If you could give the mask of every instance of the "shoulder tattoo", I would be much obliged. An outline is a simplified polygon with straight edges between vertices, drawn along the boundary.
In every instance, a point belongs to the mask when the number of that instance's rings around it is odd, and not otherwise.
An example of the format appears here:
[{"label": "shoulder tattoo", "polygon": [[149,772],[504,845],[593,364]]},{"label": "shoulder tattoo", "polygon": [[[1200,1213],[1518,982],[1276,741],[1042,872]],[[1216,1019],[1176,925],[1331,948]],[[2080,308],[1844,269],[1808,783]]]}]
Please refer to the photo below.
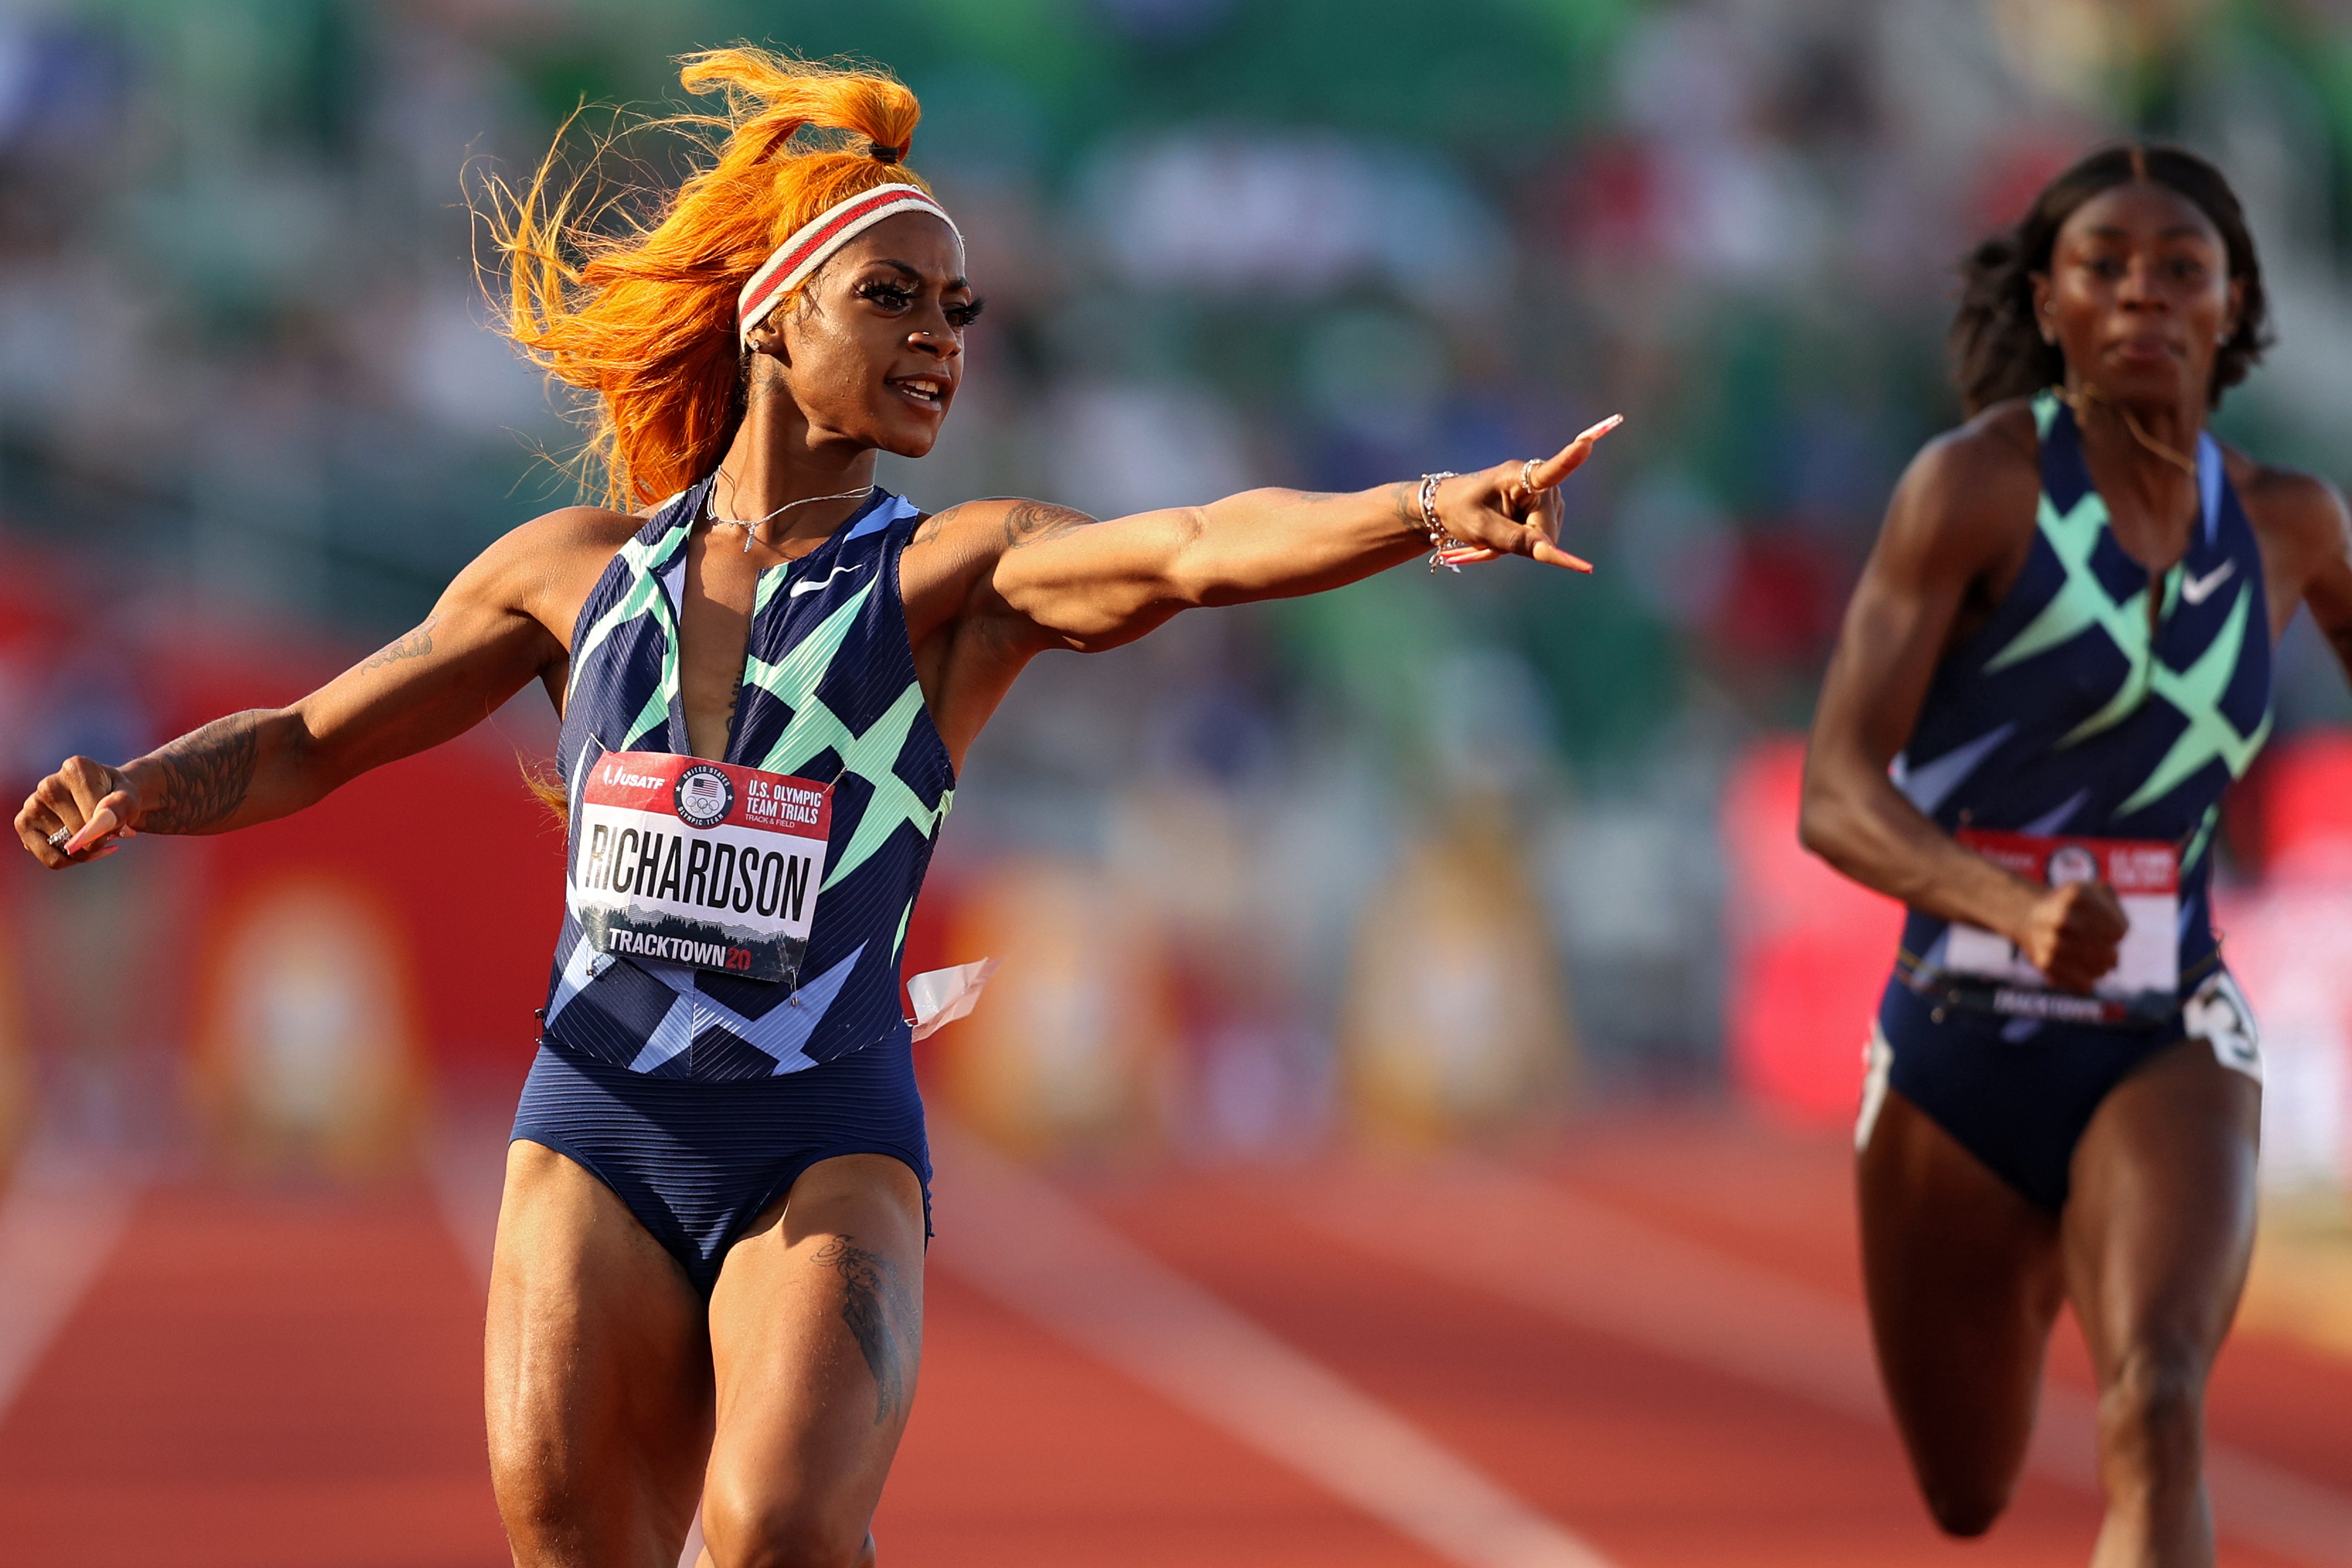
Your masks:
[{"label": "shoulder tattoo", "polygon": [[[1098,520],[1077,510],[1050,503],[1024,500],[1013,502],[1003,519],[1003,548],[1009,551],[1056,537],[1075,529],[1092,525]],[[922,521],[910,539],[910,544],[925,544],[940,537],[967,506],[984,503],[962,503],[946,508]]]},{"label": "shoulder tattoo", "polygon": [[1004,524],[1004,548],[1010,551],[1058,537],[1078,528],[1092,525],[1097,520],[1075,510],[1049,503],[1025,500],[1016,502],[1007,513]]}]

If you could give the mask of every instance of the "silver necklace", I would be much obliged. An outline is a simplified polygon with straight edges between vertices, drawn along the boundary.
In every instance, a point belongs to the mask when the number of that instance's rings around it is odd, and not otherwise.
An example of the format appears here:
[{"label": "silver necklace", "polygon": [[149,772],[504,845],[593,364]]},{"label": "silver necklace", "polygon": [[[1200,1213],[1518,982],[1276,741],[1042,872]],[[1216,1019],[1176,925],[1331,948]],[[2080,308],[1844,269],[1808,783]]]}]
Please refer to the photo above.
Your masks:
[{"label": "silver necklace", "polygon": [[740,527],[746,531],[743,551],[748,553],[756,536],[757,530],[784,512],[797,507],[826,501],[848,499],[860,499],[872,493],[877,487],[870,483],[859,489],[787,502],[758,520],[751,521],[726,518],[717,515],[711,497],[706,497],[706,518],[712,525]]}]

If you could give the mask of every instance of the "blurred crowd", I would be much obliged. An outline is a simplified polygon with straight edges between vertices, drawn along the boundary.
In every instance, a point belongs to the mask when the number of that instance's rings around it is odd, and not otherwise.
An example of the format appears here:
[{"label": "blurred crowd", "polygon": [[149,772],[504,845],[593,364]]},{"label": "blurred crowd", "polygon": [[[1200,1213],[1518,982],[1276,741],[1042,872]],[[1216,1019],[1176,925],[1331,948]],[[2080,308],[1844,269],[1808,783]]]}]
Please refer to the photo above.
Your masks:
[{"label": "blurred crowd", "polygon": [[[675,103],[677,53],[740,37],[890,64],[925,102],[912,157],[960,218],[987,310],[940,449],[883,478],[929,507],[983,493],[1033,493],[1107,515],[1264,484],[1348,489],[1542,453],[1601,414],[1628,420],[1570,486],[1569,544],[1600,566],[1588,582],[1511,562],[1439,580],[1412,568],[1317,601],[1199,617],[1112,657],[1045,659],[972,756],[939,872],[975,934],[1066,978],[1025,1002],[1012,972],[972,1083],[1052,1082],[1108,1127],[1150,1099],[1158,1135],[1208,1148],[1275,1149],[1347,1113],[1423,1137],[1577,1094],[1712,1093],[1723,1072],[1723,781],[1758,739],[1803,723],[1844,595],[1908,454],[1958,415],[1941,357],[1957,257],[2089,146],[2125,133],[2182,139],[2221,161],[2246,199],[2271,276],[2281,343],[2221,417],[2226,436],[2343,479],[2352,425],[2352,19],[2335,0],[966,0],[881,9],[813,0],[11,0],[0,24],[0,540],[104,615],[79,647],[0,667],[10,777],[51,764],[67,724],[142,726],[136,690],[90,698],[108,630],[136,606],[190,599],[264,625],[305,621],[354,645],[394,635],[497,532],[567,496],[563,408],[490,328],[482,179],[527,175],[568,113]],[[2284,730],[2352,716],[2326,650],[2299,630],[2282,668]],[[1078,1090],[1107,1035],[1166,1041],[1161,1061],[1108,1073],[1100,1105]],[[676,149],[633,140],[606,172],[658,185],[677,174]]]}]

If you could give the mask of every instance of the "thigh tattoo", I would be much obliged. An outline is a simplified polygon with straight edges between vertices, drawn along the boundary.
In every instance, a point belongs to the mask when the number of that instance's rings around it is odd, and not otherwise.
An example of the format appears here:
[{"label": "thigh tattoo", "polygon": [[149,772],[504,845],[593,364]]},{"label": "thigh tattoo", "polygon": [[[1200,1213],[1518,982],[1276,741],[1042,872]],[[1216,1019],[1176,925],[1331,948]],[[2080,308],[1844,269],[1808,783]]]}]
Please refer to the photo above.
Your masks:
[{"label": "thigh tattoo", "polygon": [[854,1237],[841,1236],[830,1239],[816,1256],[817,1263],[833,1268],[841,1277],[845,1289],[840,1317],[856,1339],[877,1384],[877,1426],[887,1420],[905,1402],[908,1377],[891,1320],[907,1318],[908,1305],[894,1266],[885,1255],[856,1246]]}]

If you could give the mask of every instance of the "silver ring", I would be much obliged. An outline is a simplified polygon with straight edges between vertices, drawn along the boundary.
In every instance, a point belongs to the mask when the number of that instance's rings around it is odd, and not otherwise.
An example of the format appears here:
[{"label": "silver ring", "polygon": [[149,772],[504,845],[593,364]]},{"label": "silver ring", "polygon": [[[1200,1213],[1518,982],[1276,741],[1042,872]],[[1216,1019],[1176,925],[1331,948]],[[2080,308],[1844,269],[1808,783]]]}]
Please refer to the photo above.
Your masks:
[{"label": "silver ring", "polygon": [[47,837],[46,842],[51,847],[59,847],[73,836],[74,829],[68,827],[62,827]]},{"label": "silver ring", "polygon": [[1533,480],[1534,471],[1538,464],[1538,459],[1529,458],[1522,462],[1517,482],[1521,504],[1530,514],[1539,507],[1538,493]]}]

